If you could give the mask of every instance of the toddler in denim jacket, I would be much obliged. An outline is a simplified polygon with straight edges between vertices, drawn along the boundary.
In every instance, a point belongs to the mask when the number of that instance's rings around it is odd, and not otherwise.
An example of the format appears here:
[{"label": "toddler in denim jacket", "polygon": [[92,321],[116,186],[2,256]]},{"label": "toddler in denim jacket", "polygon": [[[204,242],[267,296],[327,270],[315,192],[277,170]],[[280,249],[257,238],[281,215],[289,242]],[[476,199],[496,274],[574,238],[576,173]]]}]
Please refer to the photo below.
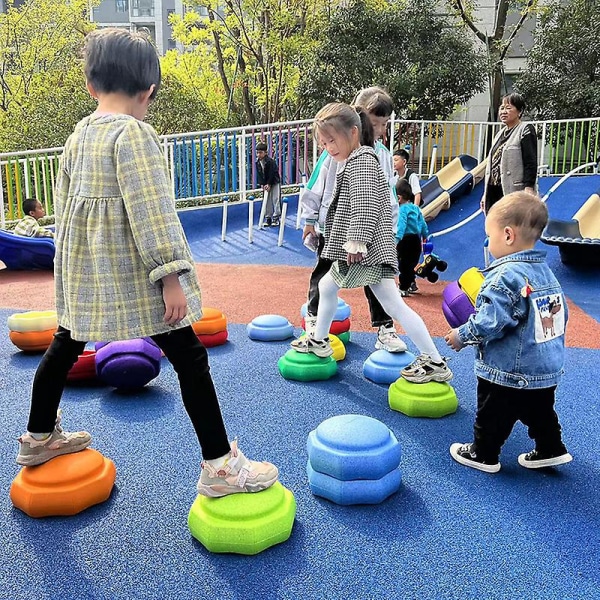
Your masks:
[{"label": "toddler in denim jacket", "polygon": [[556,388],[563,372],[565,348],[565,328],[568,316],[567,306],[560,284],[546,263],[546,252],[533,249],[548,221],[547,207],[540,199],[525,191],[508,194],[490,209],[485,225],[489,241],[489,250],[496,260],[483,271],[485,279],[476,301],[476,311],[465,324],[448,332],[444,340],[457,352],[466,345],[476,345],[479,351],[474,365],[477,381],[477,410],[474,427],[474,442],[467,444],[455,443],[450,446],[450,454],[458,463],[489,473],[500,471],[499,454],[516,422],[520,420],[528,429],[529,436],[536,442],[534,450],[518,456],[520,466],[531,469],[561,465],[573,460],[562,441],[560,424],[554,408]]}]

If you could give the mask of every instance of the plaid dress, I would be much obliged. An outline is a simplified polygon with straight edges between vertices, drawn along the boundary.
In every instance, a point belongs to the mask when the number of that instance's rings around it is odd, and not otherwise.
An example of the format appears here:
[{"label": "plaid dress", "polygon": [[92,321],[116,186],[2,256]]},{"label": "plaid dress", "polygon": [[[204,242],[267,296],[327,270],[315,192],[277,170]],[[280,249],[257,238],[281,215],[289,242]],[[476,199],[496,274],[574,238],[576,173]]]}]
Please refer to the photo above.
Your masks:
[{"label": "plaid dress", "polygon": [[175,208],[172,186],[158,137],[151,126],[126,115],[92,115],[81,120],[66,143],[59,170],[55,197],[56,227],[55,286],[58,323],[71,332],[72,338],[81,341],[109,341],[145,337],[174,329],[163,322],[165,307],[162,296],[161,278],[177,272],[188,303],[188,315],[175,328],[184,327],[201,318],[201,294],[192,256]]},{"label": "plaid dress", "polygon": [[[321,256],[334,261],[330,272],[337,285],[343,288],[355,288],[378,283],[384,278],[393,278],[397,271],[397,255],[394,234],[392,230],[392,216],[389,183],[379,164],[376,154],[371,147],[362,146],[352,152],[344,164],[338,169],[333,197],[325,222],[325,245]],[[363,242],[367,248],[367,253],[362,262],[347,265],[347,252],[342,246],[348,241]]]}]

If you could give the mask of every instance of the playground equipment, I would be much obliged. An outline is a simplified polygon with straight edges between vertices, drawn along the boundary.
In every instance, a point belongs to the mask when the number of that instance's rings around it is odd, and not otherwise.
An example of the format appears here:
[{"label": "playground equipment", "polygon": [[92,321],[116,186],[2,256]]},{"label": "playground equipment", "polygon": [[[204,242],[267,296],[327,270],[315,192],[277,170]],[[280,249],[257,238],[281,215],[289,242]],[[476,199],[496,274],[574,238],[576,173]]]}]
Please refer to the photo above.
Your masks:
[{"label": "playground equipment", "polygon": [[388,399],[390,408],[411,417],[418,417],[439,418],[457,412],[458,402],[454,389],[446,382],[442,383],[433,381],[423,384],[410,383],[401,377],[388,388]]},{"label": "playground equipment", "polygon": [[254,318],[247,326],[247,334],[250,339],[257,341],[281,341],[293,337],[293,325],[284,317],[279,315],[269,314],[265,314]]},{"label": "playground equipment", "polygon": [[422,193],[422,212],[427,221],[436,217],[441,210],[446,210],[460,197],[470,192],[473,188],[484,176],[487,161],[478,162],[476,158],[463,154],[455,158],[426,182],[421,185]]},{"label": "playground equipment", "polygon": [[401,455],[400,445],[391,430],[381,422],[368,416],[351,414],[332,417],[324,421],[308,435],[307,446],[309,459],[307,469],[310,488],[313,494],[321,496],[340,505],[371,504],[380,503],[399,489],[401,482],[401,473],[399,468]]},{"label": "playground equipment", "polygon": [[15,270],[42,270],[53,269],[53,264],[55,253],[55,245],[53,240],[49,238],[32,238],[13,234],[11,231],[0,230],[0,260],[5,264],[8,269]]},{"label": "playground equipment", "polygon": [[558,246],[562,264],[575,265],[600,266],[600,195],[596,193],[591,195],[588,199],[574,215],[571,221],[550,220],[541,237],[541,241],[547,244]]}]

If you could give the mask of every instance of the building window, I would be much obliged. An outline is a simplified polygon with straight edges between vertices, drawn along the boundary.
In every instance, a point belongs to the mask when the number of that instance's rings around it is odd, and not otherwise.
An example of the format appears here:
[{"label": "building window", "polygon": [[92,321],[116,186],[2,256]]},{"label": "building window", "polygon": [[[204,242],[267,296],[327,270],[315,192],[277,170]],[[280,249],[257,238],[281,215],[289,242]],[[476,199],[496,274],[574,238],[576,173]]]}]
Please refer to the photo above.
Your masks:
[{"label": "building window", "polygon": [[154,0],[132,0],[132,17],[154,17]]},{"label": "building window", "polygon": [[176,49],[177,45],[176,40],[175,40],[171,38],[169,39],[168,40],[168,48],[169,50],[173,50]]},{"label": "building window", "polygon": [[128,13],[129,11],[129,4],[128,0],[115,0],[116,12],[119,13]]}]

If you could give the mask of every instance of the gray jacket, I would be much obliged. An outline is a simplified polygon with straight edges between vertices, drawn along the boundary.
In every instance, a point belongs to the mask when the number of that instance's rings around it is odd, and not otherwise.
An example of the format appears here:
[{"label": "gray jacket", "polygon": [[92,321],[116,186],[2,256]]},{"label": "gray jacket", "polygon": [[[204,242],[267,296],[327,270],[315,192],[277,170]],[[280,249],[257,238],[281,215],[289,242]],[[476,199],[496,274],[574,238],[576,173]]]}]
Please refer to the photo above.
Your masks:
[{"label": "gray jacket", "polygon": [[332,201],[327,214],[325,225],[325,245],[321,256],[333,260],[347,260],[347,252],[342,246],[348,241],[364,242],[367,247],[367,253],[362,263],[369,266],[385,264],[397,269],[397,255],[392,224],[392,214],[390,200],[389,182],[380,166],[373,148],[362,146],[352,152],[346,161],[338,168]]}]

